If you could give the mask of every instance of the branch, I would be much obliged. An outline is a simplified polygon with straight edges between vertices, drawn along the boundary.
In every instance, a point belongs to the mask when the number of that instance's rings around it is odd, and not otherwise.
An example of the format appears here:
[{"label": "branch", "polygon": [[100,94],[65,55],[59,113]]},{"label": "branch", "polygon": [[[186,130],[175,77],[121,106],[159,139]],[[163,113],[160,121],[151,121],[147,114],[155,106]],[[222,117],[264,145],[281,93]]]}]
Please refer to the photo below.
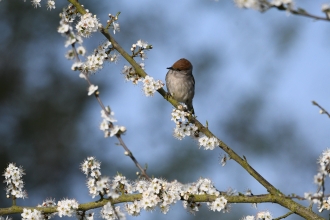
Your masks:
[{"label": "branch", "polygon": [[[100,200],[86,203],[79,205],[78,211],[87,211],[92,209],[101,208],[109,202],[113,205],[116,204],[128,202],[133,202],[137,200],[142,200],[142,194],[131,194],[129,195],[122,195],[115,199],[108,199],[104,198]],[[254,203],[275,202],[273,196],[269,194],[264,195],[244,196],[245,195],[233,196],[225,196],[228,203]],[[7,208],[0,208],[0,216],[14,214],[22,213],[24,208],[27,209],[36,209],[41,212],[45,214],[51,214],[57,212],[57,207],[32,207],[16,206],[12,206]],[[191,195],[188,201],[195,202],[213,202],[218,196],[206,195]],[[181,200],[184,201],[183,197]]]}]

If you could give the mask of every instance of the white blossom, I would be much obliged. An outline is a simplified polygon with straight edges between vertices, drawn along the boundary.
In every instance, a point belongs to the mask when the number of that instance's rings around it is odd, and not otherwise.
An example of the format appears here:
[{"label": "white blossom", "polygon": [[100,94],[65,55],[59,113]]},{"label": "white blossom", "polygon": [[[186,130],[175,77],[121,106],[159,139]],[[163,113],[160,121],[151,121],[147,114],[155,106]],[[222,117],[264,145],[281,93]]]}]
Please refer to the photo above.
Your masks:
[{"label": "white blossom", "polygon": [[88,91],[88,96],[92,95],[93,94],[98,90],[98,86],[96,86],[92,84],[92,85],[89,86]]},{"label": "white blossom", "polygon": [[27,197],[27,195],[26,191],[23,190],[24,184],[22,178],[25,174],[22,168],[20,167],[16,167],[14,163],[10,163],[6,169],[3,175],[5,178],[6,188],[6,192],[7,196],[12,196],[15,198],[23,198],[23,199]]},{"label": "white blossom", "polygon": [[23,220],[43,220],[44,218],[41,212],[35,209],[32,209],[34,210],[24,208],[22,214],[21,213],[22,219]]},{"label": "white blossom", "polygon": [[91,34],[92,33],[97,31],[98,29],[99,24],[98,20],[94,14],[94,17],[91,13],[87,13],[82,16],[81,17],[80,21],[77,23],[76,27],[77,31],[81,36],[85,37],[89,37]]},{"label": "white blossom", "polygon": [[63,199],[65,200],[58,201],[57,206],[58,206],[57,208],[58,214],[61,218],[63,216],[67,216],[69,217],[73,216],[78,208],[79,204],[78,203],[75,199]]},{"label": "white blossom", "polygon": [[153,95],[156,91],[164,86],[164,83],[162,81],[158,80],[157,81],[153,79],[154,78],[147,75],[143,80],[143,90],[146,96],[153,96]]}]

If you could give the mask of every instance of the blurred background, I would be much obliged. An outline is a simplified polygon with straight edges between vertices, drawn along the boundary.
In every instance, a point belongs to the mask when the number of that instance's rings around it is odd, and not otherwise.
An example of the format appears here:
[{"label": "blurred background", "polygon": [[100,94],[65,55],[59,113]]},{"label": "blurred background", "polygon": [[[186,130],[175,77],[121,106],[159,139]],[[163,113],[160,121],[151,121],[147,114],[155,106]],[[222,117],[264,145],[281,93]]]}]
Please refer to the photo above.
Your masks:
[{"label": "blurred background", "polygon": [[[105,24],[109,14],[121,13],[119,21],[121,29],[114,38],[128,51],[140,38],[155,47],[146,54],[149,58],[145,60],[146,72],[156,79],[164,80],[167,68],[180,58],[185,57],[193,63],[196,86],[194,106],[197,117],[202,123],[208,122],[210,130],[240,155],[246,157],[251,165],[272,184],[286,194],[294,193],[303,196],[303,192],[315,192],[317,187],[312,180],[317,171],[317,158],[329,145],[329,132],[330,122],[326,115],[320,115],[317,107],[311,104],[312,99],[330,111],[329,61],[330,41],[330,23],[292,15],[273,9],[264,13],[237,8],[232,1],[190,0],[174,1],[134,1],[123,0],[119,1],[80,1]],[[70,69],[72,64],[64,56],[68,48],[64,47],[64,39],[57,31],[60,13],[67,2],[57,1],[55,10],[48,11],[43,0],[42,8],[34,9],[29,2],[3,0],[0,5],[0,168],[2,173],[10,161],[25,169],[25,187],[29,195],[28,199],[18,201],[18,205],[35,206],[47,198],[75,198],[81,203],[92,201],[87,189],[84,175],[79,168],[82,161],[89,156],[95,156],[101,163],[101,174],[113,177],[118,172],[135,181],[137,169],[114,138],[105,139],[98,127],[101,121],[99,105],[93,97],[87,96],[87,83]],[[114,111],[119,124],[127,127],[125,142],[142,165],[148,164],[148,174],[171,181],[175,179],[183,183],[195,182],[199,177],[212,179],[216,188],[222,191],[231,188],[243,193],[250,188],[255,195],[267,193],[264,188],[232,160],[223,168],[219,162],[224,153],[219,149],[207,151],[198,148],[196,140],[189,138],[179,141],[173,137],[174,122],[170,121],[172,106],[156,93],[154,97],[145,97],[141,87],[125,81],[121,71],[126,62],[122,57],[117,64],[107,63],[102,70],[91,77],[92,82],[99,86],[102,100]],[[127,217],[127,219],[240,219],[246,215],[253,215],[260,211],[268,210],[276,217],[285,214],[287,210],[275,204],[259,204],[256,211],[250,204],[233,204],[230,213],[210,212],[205,204],[194,216],[186,212],[179,201],[165,216],[157,209],[151,213],[143,211],[140,217]],[[322,16],[321,7],[323,1],[296,0],[296,5],[314,14]],[[95,33],[91,38],[83,40],[89,54],[106,39],[99,33]],[[1,207],[7,207],[11,204],[3,189],[0,199]],[[290,220],[303,219],[297,216],[289,216]],[[323,217],[329,216],[329,212],[323,212]],[[100,216],[97,209],[95,217]]]}]

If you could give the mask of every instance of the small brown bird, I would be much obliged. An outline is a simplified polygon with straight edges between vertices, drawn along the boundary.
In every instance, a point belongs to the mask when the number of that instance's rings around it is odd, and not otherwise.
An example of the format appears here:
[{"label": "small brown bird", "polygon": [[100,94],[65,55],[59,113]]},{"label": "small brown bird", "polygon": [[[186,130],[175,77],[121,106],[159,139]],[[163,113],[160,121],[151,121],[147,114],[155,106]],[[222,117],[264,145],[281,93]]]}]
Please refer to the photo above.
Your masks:
[{"label": "small brown bird", "polygon": [[187,59],[183,58],[175,62],[171,67],[167,68],[169,70],[166,76],[166,85],[168,92],[176,101],[184,103],[187,105],[189,111],[193,114],[194,114],[194,110],[193,105],[192,103],[195,91],[195,81],[192,72],[193,67],[191,63]]}]

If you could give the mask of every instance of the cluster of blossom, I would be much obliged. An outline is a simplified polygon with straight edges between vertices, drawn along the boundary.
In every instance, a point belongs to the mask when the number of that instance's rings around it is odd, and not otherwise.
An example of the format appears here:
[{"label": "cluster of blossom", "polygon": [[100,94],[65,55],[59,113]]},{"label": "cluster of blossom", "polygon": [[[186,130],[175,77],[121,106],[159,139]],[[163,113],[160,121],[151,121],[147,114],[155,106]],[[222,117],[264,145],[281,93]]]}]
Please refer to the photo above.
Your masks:
[{"label": "cluster of blossom", "polygon": [[112,220],[118,219],[121,220],[125,220],[126,218],[124,213],[122,212],[121,211],[119,206],[116,206],[114,210],[113,207],[109,201],[107,204],[102,207],[101,211],[101,215],[103,219]]},{"label": "cluster of blossom", "polygon": [[[105,42],[99,46],[94,50],[93,54],[88,56],[85,62],[77,62],[72,65],[71,69],[74,70],[80,70],[81,72],[80,77],[85,79],[87,74],[92,74],[103,68],[103,64],[105,60],[112,62],[117,62],[119,58],[119,54],[118,53],[114,53],[110,54],[110,53],[112,49],[111,44],[112,43],[108,41],[106,42]],[[66,56],[69,60],[74,58],[74,50],[69,50]],[[77,54],[84,55],[85,53],[85,49],[81,46],[77,48]]]},{"label": "cluster of blossom", "polygon": [[324,151],[320,157],[318,161],[319,166],[320,165],[319,169],[319,173],[325,175],[325,176],[329,175],[330,177],[330,149],[328,149]]},{"label": "cluster of blossom", "polygon": [[75,214],[77,210],[79,205],[77,201],[74,199],[63,199],[65,200],[58,201],[57,205],[57,209],[59,217],[66,216],[70,217],[74,215],[76,215]]},{"label": "cluster of blossom", "polygon": [[269,9],[271,7],[276,6],[274,7],[287,6],[289,10],[293,8],[293,0],[273,0],[269,2],[268,0],[234,0],[235,4],[239,7],[242,8],[249,8],[254,9],[260,11],[265,11]]},{"label": "cluster of blossom", "polygon": [[171,206],[169,205],[176,203],[176,201],[180,200],[180,193],[179,189],[183,187],[176,181],[169,183],[164,180],[155,178],[151,181],[139,181],[136,186],[138,192],[142,193],[142,201],[137,201],[131,206],[126,207],[127,212],[132,215],[137,215],[140,211],[141,207],[142,208],[148,211],[154,210],[158,205],[160,208],[162,213],[166,214]]},{"label": "cluster of blossom", "polygon": [[[146,96],[153,96],[153,95],[156,91],[164,86],[164,83],[159,80],[154,80],[153,77],[147,76],[144,79],[136,73],[134,67],[125,65],[122,71],[127,81],[131,81],[136,85],[139,81],[143,81],[143,90]],[[133,44],[131,48],[132,54],[133,52],[132,57],[139,56],[142,60],[146,59],[146,55],[143,50],[153,49],[151,48],[153,47],[146,42],[142,40],[138,40],[137,43]],[[144,63],[139,64],[142,69],[144,69]]]},{"label": "cluster of blossom", "polygon": [[218,196],[216,200],[212,202],[208,202],[207,204],[210,210],[214,211],[218,211],[220,212],[221,210],[228,211],[227,200],[222,196],[220,196],[220,194],[213,185],[211,181],[211,180],[205,178],[201,178],[195,183],[189,184],[184,186],[180,193],[180,195],[186,200],[182,202],[184,206],[190,212],[195,213],[193,212],[198,211],[199,204],[189,202],[189,198],[191,194],[204,195],[211,195]]},{"label": "cluster of blossom", "polygon": [[95,196],[102,195],[106,195],[113,198],[117,198],[119,195],[111,189],[110,179],[109,177],[101,176],[100,167],[100,162],[99,162],[93,157],[88,157],[81,165],[81,169],[86,176],[89,176],[87,182],[87,186],[89,190],[90,195],[91,195],[93,199]]},{"label": "cluster of blossom", "polygon": [[272,220],[273,218],[269,211],[265,211],[257,213],[257,215],[255,216],[246,216],[243,218],[241,219],[244,220]]},{"label": "cluster of blossom", "polygon": [[[55,9],[55,1],[51,0],[48,0],[47,3],[47,9],[52,10],[50,9]],[[33,6],[33,7],[38,8],[36,7],[41,7],[41,3],[40,5],[41,0],[31,0],[31,2]]]},{"label": "cluster of blossom", "polygon": [[208,137],[204,135],[200,137],[198,141],[199,141],[199,143],[200,147],[204,147],[205,150],[211,150],[215,149],[215,147],[219,146],[219,142],[217,138],[215,137]]},{"label": "cluster of blossom", "polygon": [[[80,76],[81,78],[85,78],[86,76],[85,75],[94,73],[103,68],[103,64],[105,60],[109,60],[112,62],[117,62],[119,55],[115,53],[116,54],[110,54],[111,49],[111,42],[107,41],[99,46],[94,50],[93,54],[88,56],[85,62],[77,62],[72,65],[71,69],[74,70],[80,70],[81,72]],[[67,58],[72,59],[71,55],[74,56],[74,52],[70,50],[66,56]],[[83,48],[79,49],[80,53],[82,55],[84,55],[84,50]]]},{"label": "cluster of blossom", "polygon": [[98,31],[99,26],[101,25],[96,17],[96,15],[93,16],[92,13],[86,13],[80,17],[80,21],[77,23],[76,28],[77,31],[80,36],[84,37],[88,37],[94,32]]},{"label": "cluster of blossom", "polygon": [[23,198],[23,199],[28,196],[27,195],[26,191],[23,190],[24,184],[22,178],[25,174],[22,168],[20,167],[16,167],[15,164],[11,163],[10,163],[6,169],[3,175],[5,178],[5,182],[7,186],[6,189],[6,194],[8,198],[11,196],[13,196],[13,198]]},{"label": "cluster of blossom", "polygon": [[173,134],[177,139],[181,140],[186,136],[193,136],[198,129],[194,124],[190,124],[187,118],[187,117],[189,114],[189,113],[181,109],[187,109],[186,105],[181,105],[180,104],[179,109],[173,109],[172,113],[171,114],[171,120],[175,122],[176,126],[174,129],[174,134]]},{"label": "cluster of blossom", "polygon": [[[153,96],[153,95],[156,91],[164,86],[164,83],[160,80],[155,80],[154,78],[147,75],[144,79],[137,74],[132,66],[129,66],[125,65],[122,71],[127,81],[132,81],[134,85],[138,84],[139,80],[143,82],[143,90],[146,96]],[[143,70],[144,68],[144,64],[142,63],[141,62],[140,66]]]},{"label": "cluster of blossom", "polygon": [[121,193],[124,191],[126,193],[132,193],[136,190],[135,189],[131,183],[127,180],[126,181],[126,177],[119,174],[115,176],[112,182],[111,188],[113,189],[116,194]]},{"label": "cluster of blossom", "polygon": [[147,75],[143,80],[143,90],[146,96],[153,96],[153,95],[156,91],[164,86],[164,83],[160,80],[154,80],[154,78]]},{"label": "cluster of blossom", "polygon": [[88,56],[87,57],[86,61],[83,63],[77,63],[72,66],[72,69],[77,69],[81,70],[81,72],[85,74],[89,74],[97,72],[98,70],[103,68],[103,64],[105,59],[108,59],[108,54],[110,49],[111,43],[108,41],[101,45],[96,49],[95,49],[93,54]]},{"label": "cluster of blossom", "polygon": [[129,215],[136,216],[140,215],[141,208],[140,203],[139,201],[135,200],[134,202],[129,204],[130,203],[126,203],[125,206],[126,211]]},{"label": "cluster of blossom", "polygon": [[[100,164],[94,157],[90,157],[82,163],[81,168],[84,173],[92,177],[88,179],[88,184],[89,189],[94,188],[98,188],[98,184],[101,188],[92,193],[93,197],[97,195],[96,191],[99,193],[103,194],[108,191],[107,196],[112,198],[116,198],[121,194],[131,194],[137,192],[142,193],[142,200],[135,200],[134,202],[125,204],[126,211],[129,215],[136,216],[140,214],[141,209],[149,211],[153,210],[158,206],[165,215],[169,211],[170,205],[175,203],[182,198],[184,199],[183,204],[185,208],[192,212],[198,211],[198,204],[189,201],[192,194],[199,195],[213,195],[219,197],[213,202],[206,203],[212,211],[219,211],[227,209],[227,200],[223,197],[220,194],[215,188],[209,179],[200,178],[196,183],[188,184],[184,185],[176,181],[170,182],[160,179],[154,178],[152,181],[140,180],[131,184],[123,175],[118,175],[112,180],[111,185],[108,177],[103,183],[95,184],[101,179]],[[109,203],[108,203],[102,207],[101,213],[102,217],[108,219],[117,219],[121,214],[119,206],[115,208]],[[108,192],[112,189],[112,193]]]},{"label": "cluster of blossom", "polygon": [[48,0],[47,3],[47,9],[52,10],[50,9],[55,9],[56,8],[55,5],[55,1],[51,0]]},{"label": "cluster of blossom", "polygon": [[[141,81],[144,79],[138,75],[135,71],[135,69],[131,66],[124,65],[124,67],[122,71],[123,75],[124,74],[126,81],[130,81],[135,85],[137,85],[139,81]],[[139,64],[142,69],[144,69],[144,63],[141,63]]]},{"label": "cluster of blossom", "polygon": [[[64,25],[65,24],[71,23],[75,20],[77,16],[80,17],[80,15],[74,6],[70,3],[65,9],[64,7],[62,11],[59,15],[61,19],[60,23],[60,25],[62,21]],[[61,26],[57,30],[62,29]],[[59,33],[63,33],[65,32],[61,32]]]},{"label": "cluster of blossom", "polygon": [[23,211],[22,215],[21,213],[22,219],[23,220],[32,220],[30,219],[39,220],[44,219],[44,217],[41,212],[35,209],[32,209],[34,210],[24,208]]},{"label": "cluster of blossom", "polygon": [[[58,32],[64,35],[67,39],[64,47],[77,43],[82,44],[83,41],[81,37],[89,37],[92,33],[97,31],[102,26],[99,22],[95,15],[94,16],[90,13],[87,13],[81,16],[76,10],[71,3],[67,8],[63,9],[63,11],[60,15],[61,19],[59,29],[58,27]],[[89,74],[94,73],[100,69],[102,69],[104,60],[109,60],[112,62],[117,62],[119,57],[118,53],[110,54],[111,49],[111,43],[108,41],[99,46],[92,55],[88,56],[85,62],[77,62],[72,65],[72,70],[79,70],[83,73],[79,77],[85,78],[84,74]],[[75,58],[75,51],[72,49],[66,53],[66,58],[71,59]],[[76,29],[78,34],[77,36],[73,30],[72,23],[76,19],[77,15],[80,19],[77,24]],[[86,51],[83,46],[79,46],[76,50],[78,55],[84,55]],[[119,24],[114,22],[113,23],[113,29],[119,31]]]},{"label": "cluster of blossom", "polygon": [[[124,194],[132,194],[138,192],[142,194],[142,199],[133,202],[129,204],[125,204],[125,209],[129,215],[138,216],[142,208],[148,211],[153,210],[158,206],[165,215],[169,210],[170,206],[183,198],[183,206],[191,212],[198,211],[199,204],[190,200],[191,195],[212,195],[217,197],[215,201],[206,203],[212,211],[228,210],[227,201],[215,188],[210,179],[200,178],[196,183],[186,184],[182,184],[176,181],[168,182],[162,179],[155,178],[151,181],[145,180],[140,180],[131,184],[124,176],[118,174],[111,182],[109,177],[101,177],[100,164],[94,157],[88,157],[81,165],[81,169],[88,178],[87,184],[89,191],[93,198],[98,195],[107,196],[114,199]],[[52,199],[48,199],[37,207],[57,207],[57,215],[61,217],[66,216],[70,217],[76,214],[79,215],[78,209],[79,205],[75,199],[63,199],[57,203]],[[109,202],[101,210],[102,217],[106,219],[124,219],[124,215],[120,210],[119,206],[114,208]],[[43,215],[39,210],[24,209],[22,215],[22,219],[42,219],[49,218],[53,215]],[[23,170],[10,164],[5,173],[6,180],[14,176],[22,176]],[[85,219],[93,219],[94,213],[87,214],[85,213],[79,213],[83,214]]]},{"label": "cluster of blossom", "polygon": [[[146,59],[146,54],[144,52],[145,49],[150,49],[153,47],[150,45],[148,45],[148,43],[142,40],[138,40],[137,43],[132,45],[131,50],[132,51],[134,56],[138,55],[142,60]],[[138,51],[134,51],[137,49],[138,46]]]},{"label": "cluster of blossom", "polygon": [[175,122],[176,126],[174,129],[174,135],[177,139],[181,140],[186,136],[195,136],[200,138],[198,139],[200,147],[204,147],[205,150],[213,150],[215,147],[219,146],[219,142],[217,138],[213,137],[208,137],[204,135],[201,136],[196,125],[192,124],[190,124],[187,118],[188,115],[189,117],[189,113],[180,109],[186,109],[185,105],[181,106],[180,105],[178,109],[173,109],[172,113],[171,114],[171,120]]},{"label": "cluster of blossom", "polygon": [[321,189],[320,191],[322,185],[324,185],[325,177],[329,175],[330,175],[330,149],[328,149],[323,152],[318,160],[319,167],[319,171],[314,177],[314,183],[318,185],[319,186],[319,190],[318,192],[313,194],[311,193],[305,193],[304,195],[305,199],[312,201],[313,203],[318,205],[319,209],[319,212],[322,212],[324,210],[330,210],[330,197],[326,198],[324,198],[324,193]]},{"label": "cluster of blossom", "polygon": [[75,7],[71,4],[69,4],[68,7],[63,9],[62,13],[60,13],[60,18],[61,18],[60,22],[60,26],[58,28],[58,32],[60,33],[67,38],[66,42],[65,43],[65,47],[69,47],[68,46],[76,43],[80,43],[81,44],[83,42],[81,36],[75,34],[75,33],[73,30],[72,24],[75,20],[77,16],[80,17],[80,14],[77,12]]},{"label": "cluster of blossom", "polygon": [[153,210],[159,205],[161,212],[165,214],[169,211],[170,205],[175,203],[182,198],[184,199],[183,204],[184,208],[193,213],[198,210],[199,203],[189,201],[191,194],[200,195],[214,195],[218,197],[215,201],[207,203],[208,206],[211,210],[216,211],[227,210],[227,201],[223,196],[219,197],[219,193],[214,187],[209,179],[205,179],[201,178],[195,183],[184,185],[176,181],[170,182],[156,178],[151,181],[140,180],[140,181],[136,183],[136,190],[142,194],[142,201],[135,201],[131,204],[126,204],[126,211],[131,215],[135,216],[139,215],[142,208],[148,211]]},{"label": "cluster of blossom", "polygon": [[[84,213],[86,212],[81,213],[77,210],[79,205],[77,201],[75,199],[69,200],[70,199],[65,199],[61,201],[58,201],[57,206],[57,213],[49,214],[45,214],[35,209],[31,210],[32,209],[23,209],[23,213],[21,215],[23,220],[39,220],[50,219],[56,215],[56,214],[60,216],[60,217],[65,216],[71,217],[71,216],[75,215],[79,216],[83,216],[85,217],[80,219],[93,220],[94,213]],[[39,207],[56,207],[56,203],[54,199],[47,199],[47,200],[42,203],[43,204],[36,206]]]},{"label": "cluster of blossom", "polygon": [[138,47],[142,49],[148,49],[150,46],[148,43],[140,39],[140,40],[137,41],[137,43],[132,45],[131,50],[132,51],[133,51],[137,48],[135,47]]},{"label": "cluster of blossom", "polygon": [[215,212],[216,211],[226,210],[226,208],[227,200],[223,197],[219,197],[221,198],[217,198],[214,202],[213,201],[209,207],[210,209],[211,210]]},{"label": "cluster of blossom", "polygon": [[105,137],[111,137],[115,135],[119,132],[121,133],[121,134],[126,132],[126,128],[123,126],[114,125],[113,122],[114,122],[118,121],[113,117],[114,113],[114,112],[111,111],[109,107],[106,107],[106,111],[102,110],[101,111],[101,116],[103,120],[102,121],[100,125],[100,131],[101,129],[104,133]]},{"label": "cluster of blossom", "polygon": [[[104,181],[104,179],[102,179],[101,181],[101,176],[100,167],[100,162],[98,161],[93,157],[88,157],[81,165],[81,169],[86,176],[90,176],[88,179],[87,184],[89,191],[93,198],[98,195],[99,195],[100,190],[103,194],[104,191],[104,188],[109,188],[108,183],[110,181]],[[99,185],[104,185],[105,187],[100,189],[96,186],[101,186]],[[97,183],[96,185],[97,180],[100,180],[101,183]]]}]

